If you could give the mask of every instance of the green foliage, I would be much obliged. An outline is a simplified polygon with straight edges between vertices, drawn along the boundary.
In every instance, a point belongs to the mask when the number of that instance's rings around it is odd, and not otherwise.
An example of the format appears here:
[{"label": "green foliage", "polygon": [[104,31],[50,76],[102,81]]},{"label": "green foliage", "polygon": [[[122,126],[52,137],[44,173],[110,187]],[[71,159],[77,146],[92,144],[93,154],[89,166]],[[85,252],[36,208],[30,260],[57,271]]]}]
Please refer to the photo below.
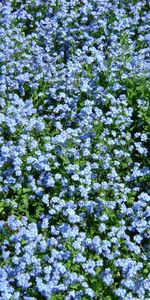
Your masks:
[{"label": "green foliage", "polygon": [[51,300],[62,300],[62,296],[63,297],[62,293],[57,294],[53,295],[48,299]]}]

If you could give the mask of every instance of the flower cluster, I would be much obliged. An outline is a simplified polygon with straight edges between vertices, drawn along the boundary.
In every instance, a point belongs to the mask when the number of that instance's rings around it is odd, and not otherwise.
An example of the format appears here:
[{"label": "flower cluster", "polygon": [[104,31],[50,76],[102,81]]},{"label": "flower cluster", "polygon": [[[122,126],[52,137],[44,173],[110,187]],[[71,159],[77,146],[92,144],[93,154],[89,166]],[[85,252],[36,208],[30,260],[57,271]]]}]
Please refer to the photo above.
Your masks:
[{"label": "flower cluster", "polygon": [[149,90],[150,62],[149,55],[150,45],[149,5],[148,1],[130,0],[132,1],[86,0],[44,0],[13,0],[0,2],[0,41],[1,45],[0,62],[0,254],[0,300],[51,300],[86,300],[90,299],[101,300],[145,300],[150,298],[150,273],[149,239],[150,195],[149,135],[150,131],[149,112]]}]

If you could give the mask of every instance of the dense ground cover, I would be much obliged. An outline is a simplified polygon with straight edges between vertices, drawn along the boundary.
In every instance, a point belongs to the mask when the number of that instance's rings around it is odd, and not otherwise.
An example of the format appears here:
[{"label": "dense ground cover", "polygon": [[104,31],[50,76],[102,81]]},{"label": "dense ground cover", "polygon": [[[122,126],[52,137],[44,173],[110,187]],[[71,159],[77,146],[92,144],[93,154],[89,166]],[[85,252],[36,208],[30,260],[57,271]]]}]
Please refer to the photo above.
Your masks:
[{"label": "dense ground cover", "polygon": [[150,300],[150,246],[149,242],[150,232],[150,171],[149,143],[150,127],[149,88],[150,66],[150,23],[149,2],[133,0],[129,1],[87,0],[12,0],[0,2],[0,187],[0,300],[64,300],[82,299],[111,300]]}]

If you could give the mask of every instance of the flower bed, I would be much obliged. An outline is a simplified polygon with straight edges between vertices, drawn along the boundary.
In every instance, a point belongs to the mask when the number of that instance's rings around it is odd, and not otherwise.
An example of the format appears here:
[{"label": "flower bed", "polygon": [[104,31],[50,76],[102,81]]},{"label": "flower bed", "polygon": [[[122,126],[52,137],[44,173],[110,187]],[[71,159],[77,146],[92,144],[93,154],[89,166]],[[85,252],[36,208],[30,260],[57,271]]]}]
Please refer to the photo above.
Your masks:
[{"label": "flower bed", "polygon": [[69,0],[13,0],[0,2],[0,179],[0,300],[74,300],[86,300],[90,299],[103,300],[150,300],[150,248],[149,244],[150,230],[150,168],[149,147],[150,121],[149,94],[150,62],[149,5],[148,1],[125,1],[93,0],[87,1]]}]

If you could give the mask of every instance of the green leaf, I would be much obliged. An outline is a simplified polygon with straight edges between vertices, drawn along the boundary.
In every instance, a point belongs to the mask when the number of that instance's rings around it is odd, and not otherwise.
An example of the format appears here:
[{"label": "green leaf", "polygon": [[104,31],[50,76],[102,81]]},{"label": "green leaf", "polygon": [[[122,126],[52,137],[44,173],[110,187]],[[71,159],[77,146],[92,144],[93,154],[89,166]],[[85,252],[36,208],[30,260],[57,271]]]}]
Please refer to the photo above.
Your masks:
[{"label": "green leaf", "polygon": [[149,274],[149,271],[146,267],[143,271],[144,274]]},{"label": "green leaf", "polygon": [[0,202],[0,214],[4,209],[4,203]]},{"label": "green leaf", "polygon": [[22,192],[23,190],[23,194],[29,193],[31,190],[30,188],[23,188]]}]

